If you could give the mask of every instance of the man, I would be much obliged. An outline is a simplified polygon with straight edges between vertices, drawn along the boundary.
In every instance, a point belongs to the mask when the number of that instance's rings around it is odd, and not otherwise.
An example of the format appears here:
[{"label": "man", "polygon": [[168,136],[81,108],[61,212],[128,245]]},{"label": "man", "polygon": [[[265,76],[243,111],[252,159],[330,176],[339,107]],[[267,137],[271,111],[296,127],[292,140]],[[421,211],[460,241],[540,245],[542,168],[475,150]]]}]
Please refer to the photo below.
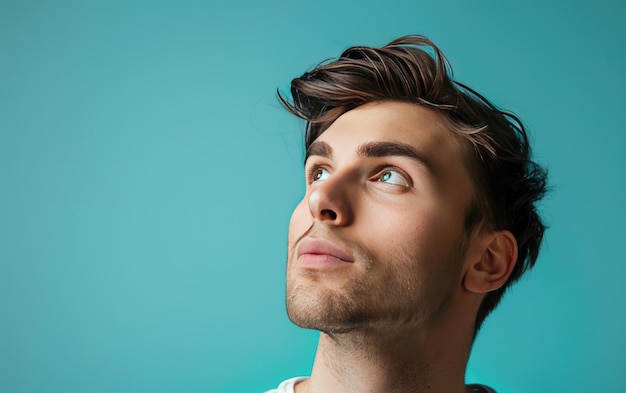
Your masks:
[{"label": "man", "polygon": [[407,35],[381,48],[356,47],[346,50],[339,59],[319,66],[291,82],[292,99],[278,96],[288,110],[306,120],[306,194],[293,213],[290,224],[287,272],[287,310],[291,321],[302,327],[322,331],[311,377],[286,380],[273,393],[406,392],[494,392],[484,385],[465,385],[464,374],[472,343],[484,319],[496,306],[505,290],[535,263],[545,228],[534,205],[545,193],[546,172],[530,159],[530,148],[524,128],[514,115],[502,112],[473,90],[451,79],[451,71],[441,51],[425,37]]}]

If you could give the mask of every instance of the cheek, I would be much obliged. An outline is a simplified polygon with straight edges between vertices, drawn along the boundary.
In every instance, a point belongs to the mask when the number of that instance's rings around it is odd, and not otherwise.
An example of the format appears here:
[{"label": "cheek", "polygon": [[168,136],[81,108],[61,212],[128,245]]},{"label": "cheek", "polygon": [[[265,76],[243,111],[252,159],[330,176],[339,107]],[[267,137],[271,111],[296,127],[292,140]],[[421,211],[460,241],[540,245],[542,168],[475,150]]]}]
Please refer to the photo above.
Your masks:
[{"label": "cheek", "polygon": [[293,246],[296,241],[309,229],[312,224],[312,219],[311,215],[309,211],[308,205],[304,199],[296,207],[293,212],[290,220],[289,229],[289,245]]},{"label": "cheek", "polygon": [[417,243],[422,244],[429,244],[433,237],[433,232],[439,232],[438,225],[442,224],[437,212],[429,209],[417,209],[413,206],[403,206],[399,208],[387,209],[381,214],[372,215],[370,226],[376,230],[370,232],[373,238],[383,240],[390,246],[401,246],[399,247],[413,246]]},{"label": "cheek", "polygon": [[365,244],[375,245],[375,252],[401,255],[400,259],[407,259],[431,263],[435,261],[447,258],[448,253],[452,250],[462,228],[456,220],[452,219],[450,212],[440,206],[425,206],[429,208],[416,209],[413,205],[412,209],[393,209],[394,214],[378,215],[373,219],[372,226],[377,230],[369,232]]}]

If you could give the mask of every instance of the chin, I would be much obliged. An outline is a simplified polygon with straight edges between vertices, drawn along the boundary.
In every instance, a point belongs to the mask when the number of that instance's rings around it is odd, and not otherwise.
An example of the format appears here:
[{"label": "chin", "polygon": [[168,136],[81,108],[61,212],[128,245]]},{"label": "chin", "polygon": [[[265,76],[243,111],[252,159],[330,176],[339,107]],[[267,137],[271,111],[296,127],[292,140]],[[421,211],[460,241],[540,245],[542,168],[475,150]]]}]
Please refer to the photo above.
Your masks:
[{"label": "chin", "polygon": [[287,311],[289,319],[295,324],[303,328],[317,330],[329,334],[346,333],[367,325],[371,322],[371,315],[363,306],[355,302],[355,298],[344,294],[339,294],[333,291],[296,285],[293,289],[288,286],[287,295]]}]

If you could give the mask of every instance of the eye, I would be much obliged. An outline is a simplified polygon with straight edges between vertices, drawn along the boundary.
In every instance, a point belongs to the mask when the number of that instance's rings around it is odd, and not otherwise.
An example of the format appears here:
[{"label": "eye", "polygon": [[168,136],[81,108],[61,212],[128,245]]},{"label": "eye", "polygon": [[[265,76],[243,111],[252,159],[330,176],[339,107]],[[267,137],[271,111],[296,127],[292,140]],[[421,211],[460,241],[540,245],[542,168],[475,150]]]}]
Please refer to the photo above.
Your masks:
[{"label": "eye", "polygon": [[401,186],[405,187],[409,187],[410,185],[406,178],[404,174],[403,174],[397,170],[391,168],[387,168],[380,172],[375,179],[377,181],[389,184]]},{"label": "eye", "polygon": [[309,178],[311,183],[314,182],[326,180],[330,175],[330,172],[326,169],[322,167],[313,167],[310,172],[310,174]]}]

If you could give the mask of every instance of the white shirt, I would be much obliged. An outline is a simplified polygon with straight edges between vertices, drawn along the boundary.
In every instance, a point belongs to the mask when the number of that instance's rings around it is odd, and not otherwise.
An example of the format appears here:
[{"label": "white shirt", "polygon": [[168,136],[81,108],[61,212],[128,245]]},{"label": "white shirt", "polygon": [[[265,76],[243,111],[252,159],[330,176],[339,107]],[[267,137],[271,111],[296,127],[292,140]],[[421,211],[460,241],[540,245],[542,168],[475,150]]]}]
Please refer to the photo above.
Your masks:
[{"label": "white shirt", "polygon": [[[294,388],[295,384],[299,382],[307,379],[309,377],[295,377],[284,381],[275,389],[269,390],[264,393],[294,393]],[[467,386],[472,388],[474,392],[479,393],[497,393],[493,389],[487,386],[478,384],[472,384]]]},{"label": "white shirt", "polygon": [[266,393],[294,393],[294,388],[295,384],[301,381],[308,379],[308,377],[295,377],[284,381],[275,389],[270,390],[265,392]]}]

